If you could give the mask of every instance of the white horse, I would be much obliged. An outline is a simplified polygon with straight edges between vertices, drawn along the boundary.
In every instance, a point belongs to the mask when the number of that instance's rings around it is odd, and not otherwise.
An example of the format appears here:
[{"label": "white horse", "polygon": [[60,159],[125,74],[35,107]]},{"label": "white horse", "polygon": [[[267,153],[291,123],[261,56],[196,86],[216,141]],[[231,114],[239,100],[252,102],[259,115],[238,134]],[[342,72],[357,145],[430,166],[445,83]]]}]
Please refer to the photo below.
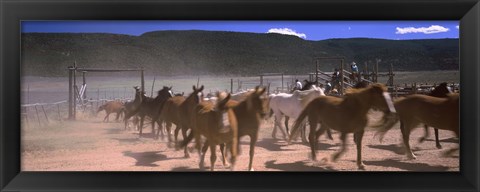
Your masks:
[{"label": "white horse", "polygon": [[[280,129],[285,139],[287,139],[287,135],[291,133],[285,133],[282,123],[283,115],[293,119],[296,119],[307,104],[314,99],[320,96],[325,95],[323,89],[313,86],[313,88],[309,90],[301,91],[297,90],[290,94],[286,93],[272,94],[269,97],[270,102],[269,105],[275,116],[275,120],[274,127],[272,133],[272,138],[276,139],[277,126]],[[305,129],[302,129],[302,141],[307,142],[306,138]]]}]

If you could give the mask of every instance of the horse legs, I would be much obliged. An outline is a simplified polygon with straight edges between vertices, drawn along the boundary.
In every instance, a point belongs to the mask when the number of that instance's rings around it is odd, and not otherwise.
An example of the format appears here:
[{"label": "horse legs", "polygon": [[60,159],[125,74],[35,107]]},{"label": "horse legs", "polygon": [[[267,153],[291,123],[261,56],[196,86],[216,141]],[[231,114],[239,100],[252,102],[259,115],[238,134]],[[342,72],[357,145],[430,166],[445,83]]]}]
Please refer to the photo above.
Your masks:
[{"label": "horse legs", "polygon": [[277,125],[278,119],[277,121],[277,116],[275,116],[274,121],[274,126],[272,132],[272,138],[275,139],[276,139]]},{"label": "horse legs", "polygon": [[167,132],[168,142],[171,143],[172,141],[171,136],[172,132],[171,134],[171,129],[172,123],[168,122],[165,122],[165,128]]},{"label": "horse legs", "polygon": [[177,142],[178,134],[181,129],[182,129],[181,126],[182,125],[178,125],[177,123],[176,128],[174,132],[174,136],[175,144]]},{"label": "horse legs", "polygon": [[141,115],[140,118],[140,125],[139,130],[140,128],[139,133],[139,137],[143,136],[142,135],[143,126],[144,122],[145,116]]},{"label": "horse legs", "polygon": [[316,142],[317,144],[316,137],[316,131],[317,123],[310,119],[309,120],[310,126],[309,141],[311,149],[311,154],[313,162],[314,161],[316,161]]},{"label": "horse legs", "polygon": [[115,121],[118,122],[121,112],[117,112],[116,114],[116,118]]},{"label": "horse legs", "polygon": [[211,164],[211,171],[214,171],[214,166],[216,159],[216,144],[211,143],[210,146],[211,154],[210,158]]},{"label": "horse legs", "polygon": [[434,128],[435,137],[436,145],[437,149],[442,149],[442,147],[439,141],[439,133],[437,128]]},{"label": "horse legs", "polygon": [[208,140],[207,140],[204,145],[202,149],[198,151],[200,158],[199,166],[202,171],[204,168],[204,160],[206,152],[208,149],[209,145]]},{"label": "horse legs", "polygon": [[301,128],[301,138],[303,143],[308,143],[307,139],[306,138],[306,123],[304,123]]},{"label": "horse legs", "polygon": [[234,169],[234,168],[236,161],[236,156],[234,156],[234,150],[233,146],[234,147],[232,142],[228,142],[226,145],[226,148],[231,150],[230,151],[231,156],[230,161],[231,165],[230,166],[230,170],[233,171]]},{"label": "horse legs", "polygon": [[[187,135],[187,127],[182,126],[182,135],[185,141],[187,138],[188,140]],[[188,158],[190,157],[189,154],[187,147],[189,145],[185,145],[184,150],[185,157]],[[193,133],[193,129],[191,133],[192,135]],[[197,147],[199,147],[198,145]]]},{"label": "horse legs", "polygon": [[124,117],[124,122],[125,130],[127,130],[127,128],[128,122],[131,116],[130,116],[126,114]]},{"label": "horse legs", "polygon": [[423,143],[429,136],[428,124],[427,126],[425,123],[424,128],[425,131],[424,136],[419,139],[419,143]]},{"label": "horse legs", "polygon": [[341,142],[342,140],[342,145],[340,149],[341,150],[333,154],[333,158],[332,159],[334,162],[338,160],[338,159],[346,150],[346,139],[347,133],[345,133],[341,132],[340,136]]},{"label": "horse legs", "polygon": [[[284,115],[280,112],[276,112],[275,114],[275,118],[274,129],[272,132],[272,138],[276,139],[276,136],[277,126],[282,133],[284,137],[284,139],[288,140],[287,139],[287,133],[285,133],[281,124],[281,121]],[[285,118],[288,118],[286,115]]]},{"label": "horse legs", "polygon": [[[155,127],[156,119],[155,121],[152,117],[151,121],[152,129],[152,134],[155,135]],[[158,139],[158,136],[156,136],[155,139]]]},{"label": "horse legs", "polygon": [[407,157],[410,159],[416,159],[416,157],[411,150],[409,142],[409,137],[411,129],[411,126],[406,126],[405,123],[406,122],[400,121],[400,127],[404,143],[404,145],[406,149]]},{"label": "horse legs", "polygon": [[110,113],[107,113],[107,114],[104,119],[103,122],[107,122],[108,124],[109,120],[109,117]]},{"label": "horse legs", "polygon": [[364,130],[354,133],[354,140],[356,144],[357,150],[357,163],[358,169],[364,170],[365,168],[365,166],[362,161],[362,141],[364,133]]},{"label": "horse legs", "polygon": [[332,133],[331,134],[331,129],[327,129],[326,131],[327,133],[327,137],[328,135],[329,140],[333,140]]},{"label": "horse legs", "polygon": [[290,134],[288,126],[289,118],[288,116],[285,116],[285,120],[284,123],[286,130],[287,134]]},{"label": "horse legs", "polygon": [[253,167],[252,166],[254,154],[254,148],[257,141],[257,135],[255,134],[251,135],[250,136],[250,149],[249,154],[250,156],[248,169],[250,170],[248,171],[254,171]]},{"label": "horse legs", "polygon": [[220,149],[222,157],[222,162],[224,166],[224,167],[228,166],[228,163],[226,162],[225,149],[225,144],[223,143],[221,144],[220,145]]}]

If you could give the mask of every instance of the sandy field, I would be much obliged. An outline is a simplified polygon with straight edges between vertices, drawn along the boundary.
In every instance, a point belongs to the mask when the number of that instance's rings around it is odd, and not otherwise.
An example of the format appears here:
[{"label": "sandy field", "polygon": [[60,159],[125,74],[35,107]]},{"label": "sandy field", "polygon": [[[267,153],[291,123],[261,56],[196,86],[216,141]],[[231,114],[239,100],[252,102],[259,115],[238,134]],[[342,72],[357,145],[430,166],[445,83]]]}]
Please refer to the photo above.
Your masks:
[{"label": "sandy field", "polygon": [[[79,114],[76,121],[55,121],[44,127],[22,127],[21,164],[22,171],[201,171],[198,165],[199,159],[197,151],[193,150],[193,143],[190,144],[191,154],[190,158],[184,158],[183,150],[178,151],[169,147],[166,138],[155,140],[152,135],[150,126],[145,128],[143,137],[139,138],[138,131],[130,130],[124,130],[123,123],[115,122],[112,115],[109,123],[103,123],[104,112],[100,112],[97,117]],[[423,128],[417,128],[411,135],[411,146],[418,159],[409,160],[403,152],[401,135],[398,124],[385,135],[384,141],[380,143],[374,136],[375,131],[368,127],[363,140],[363,159],[367,171],[459,171],[459,152],[445,158],[443,153],[449,149],[458,146],[458,141],[452,132],[446,131],[440,131],[440,138],[443,149],[436,149],[432,129],[430,137],[423,143],[418,143],[418,138],[424,134]],[[255,149],[253,168],[257,171],[357,171],[356,160],[356,150],[352,134],[346,139],[349,143],[347,152],[336,162],[331,161],[331,155],[340,148],[339,133],[333,132],[334,140],[328,140],[324,134],[319,140],[317,155],[318,161],[312,161],[310,157],[310,147],[298,140],[289,145],[284,140],[278,131],[278,139],[272,139],[273,117],[263,122]],[[247,171],[248,165],[249,138],[245,137],[241,139],[241,150],[234,171]],[[230,171],[230,166],[224,166],[218,157],[215,166],[215,171]],[[370,112],[370,125],[380,118],[380,113]],[[208,151],[204,162],[208,171],[210,167],[210,154]],[[218,147],[216,156],[220,156]]]},{"label": "sandy field", "polygon": [[[151,127],[145,127],[143,137],[139,138],[138,131],[124,130],[123,123],[114,121],[114,115],[110,116],[110,123],[103,123],[104,111],[95,116],[89,112],[96,110],[98,103],[88,110],[77,110],[77,121],[65,120],[68,114],[66,102],[58,105],[46,105],[37,109],[33,107],[24,108],[28,118],[22,113],[21,171],[200,171],[198,166],[199,158],[197,152],[193,150],[193,144],[190,158],[184,158],[183,150],[178,151],[169,147],[166,138],[155,140],[151,132]],[[374,136],[375,131],[368,127],[363,140],[363,159],[367,171],[459,171],[459,152],[447,157],[442,156],[445,151],[458,146],[458,140],[454,138],[453,132],[440,131],[440,139],[444,149],[436,149],[432,129],[430,129],[431,135],[425,143],[418,143],[418,139],[425,133],[422,127],[412,131],[410,143],[418,159],[410,160],[404,155],[399,124],[389,131],[381,144]],[[272,139],[273,118],[262,123],[255,149],[253,168],[257,171],[356,171],[356,150],[352,133],[348,137],[348,150],[336,163],[330,160],[331,155],[340,148],[339,133],[333,132],[334,140],[329,140],[324,136],[320,137],[317,154],[318,161],[312,161],[310,155],[310,146],[298,140],[289,145],[283,139],[278,131],[278,139]],[[59,102],[68,98],[68,77],[22,77],[22,104]],[[139,85],[139,78],[87,77],[88,97],[93,99],[132,98],[133,86]],[[396,74],[396,83],[425,82],[459,82],[459,71],[434,71],[432,72],[400,72]],[[152,77],[146,77],[146,91],[150,93],[153,84],[155,91],[166,85],[174,85],[174,90],[188,94],[191,90],[191,86],[197,83],[197,77],[180,77],[169,79],[158,77],[154,85]],[[230,88],[230,77],[200,77],[200,84],[205,84],[206,92]],[[249,138],[245,137],[241,139],[241,151],[234,171],[244,171],[248,169]],[[224,166],[218,157],[214,170],[223,171],[230,171],[230,166]],[[369,115],[371,124],[380,118],[380,114],[374,112]],[[245,77],[240,80],[258,83],[258,77]],[[209,151],[205,159],[205,168],[210,169],[210,156]],[[278,76],[265,80],[278,83]],[[49,119],[42,114],[44,109]]]}]

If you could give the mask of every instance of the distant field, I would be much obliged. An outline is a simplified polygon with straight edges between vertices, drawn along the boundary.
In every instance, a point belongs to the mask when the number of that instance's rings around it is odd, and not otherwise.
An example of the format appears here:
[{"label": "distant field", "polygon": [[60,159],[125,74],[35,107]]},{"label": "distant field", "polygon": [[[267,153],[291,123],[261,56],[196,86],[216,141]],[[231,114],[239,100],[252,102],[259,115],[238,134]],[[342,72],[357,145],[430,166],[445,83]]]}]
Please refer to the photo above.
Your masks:
[{"label": "distant field", "polygon": [[[205,93],[221,90],[231,91],[231,79],[233,79],[233,91],[236,92],[239,87],[239,82],[242,84],[240,88],[245,89],[252,88],[260,83],[260,77],[256,76],[247,77],[231,76],[233,77],[217,76],[182,76],[170,77],[156,76],[154,90],[159,90],[163,86],[173,86],[174,92],[179,93],[183,92],[187,95],[192,89],[192,85],[196,85],[199,77],[199,85],[205,85]],[[32,103],[55,102],[68,99],[68,77],[44,77],[28,76],[22,78],[21,91],[22,103]],[[123,77],[87,76],[86,80],[87,86],[87,98],[98,99],[131,98],[133,93],[133,86],[139,86],[141,83],[139,74],[132,74],[131,76]],[[418,72],[396,72],[394,79],[394,83],[400,85],[414,83],[427,83],[431,84],[440,82],[459,83],[460,79],[459,71],[422,71]],[[281,76],[264,77],[264,85],[270,84],[271,90],[282,87]],[[308,79],[308,76],[286,76],[284,78],[284,88],[293,83],[294,79],[300,79],[298,80]],[[145,76],[145,90],[148,96],[152,93],[153,76]],[[81,87],[82,81],[82,76],[77,76],[77,85]],[[379,82],[383,83],[387,83],[387,78],[379,78]]]}]

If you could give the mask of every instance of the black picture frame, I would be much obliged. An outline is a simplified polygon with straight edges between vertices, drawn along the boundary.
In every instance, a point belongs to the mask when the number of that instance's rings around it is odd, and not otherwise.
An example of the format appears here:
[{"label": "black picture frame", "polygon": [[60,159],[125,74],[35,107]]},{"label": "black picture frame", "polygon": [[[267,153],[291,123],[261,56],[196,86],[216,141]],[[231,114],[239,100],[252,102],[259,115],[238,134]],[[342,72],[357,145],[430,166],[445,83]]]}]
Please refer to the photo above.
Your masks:
[{"label": "black picture frame", "polygon": [[[182,0],[178,1],[160,0],[121,1],[95,0],[82,1],[78,0],[39,0],[35,1],[17,0],[0,0],[1,53],[0,80],[0,133],[1,141],[0,156],[1,160],[0,191],[24,191],[28,190],[47,191],[83,191],[110,190],[115,191],[170,190],[191,191],[201,190],[240,191],[290,191],[305,190],[318,191],[322,190],[351,191],[393,190],[398,191],[479,191],[480,186],[479,151],[479,106],[480,26],[480,4],[478,0],[327,0],[320,1],[302,0]],[[164,20],[460,20],[460,57],[461,107],[460,172],[433,173],[407,172],[238,172],[197,172],[193,173],[175,172],[168,173],[161,172],[20,172],[20,21],[25,20],[154,20]]]}]

